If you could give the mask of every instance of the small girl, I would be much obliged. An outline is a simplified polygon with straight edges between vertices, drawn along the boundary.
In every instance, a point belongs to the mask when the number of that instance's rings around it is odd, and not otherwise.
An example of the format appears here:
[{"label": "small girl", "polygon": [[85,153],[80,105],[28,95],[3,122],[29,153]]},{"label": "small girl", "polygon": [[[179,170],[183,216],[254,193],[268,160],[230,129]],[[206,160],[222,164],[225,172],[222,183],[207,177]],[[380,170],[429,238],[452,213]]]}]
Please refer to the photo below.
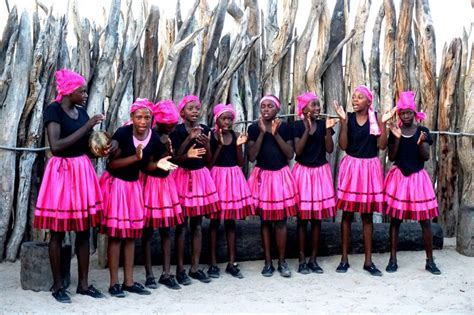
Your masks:
[{"label": "small girl", "polygon": [[416,111],[415,94],[411,91],[400,92],[396,108],[399,119],[398,124],[393,123],[389,124],[391,131],[388,140],[388,147],[389,159],[394,163],[387,175],[385,182],[385,192],[386,214],[391,217],[390,232],[391,256],[386,268],[386,272],[396,272],[398,268],[396,255],[397,251],[399,228],[403,219],[419,221],[422,228],[423,239],[427,257],[425,269],[435,275],[441,274],[433,259],[432,240],[432,234],[430,220],[438,215],[438,205],[429,175],[424,169],[424,162],[430,159],[429,147],[433,142],[428,129],[419,125],[419,122],[425,119],[425,114]]},{"label": "small girl", "polygon": [[[326,156],[326,152],[331,153],[334,147],[332,136],[334,132],[332,128],[337,121],[333,119],[323,120],[316,120],[321,108],[318,96],[310,91],[297,97],[298,115],[303,119],[294,123],[293,130],[296,158],[296,163],[293,168],[292,172],[298,187],[300,195],[298,218],[299,262],[298,272],[305,274],[312,272],[323,273],[323,269],[318,264],[316,260],[322,219],[335,217],[336,211],[335,204],[336,204],[331,171]],[[311,221],[311,256],[307,264],[305,256],[305,243],[307,222]]]},{"label": "small girl", "polygon": [[[47,106],[44,115],[44,124],[53,156],[48,162],[45,170],[36,205],[34,221],[34,227],[38,229],[50,229],[49,256],[53,278],[52,295],[60,303],[71,303],[71,299],[61,282],[61,244],[66,232],[71,231],[76,232],[76,242],[75,246],[78,260],[79,280],[77,290],[78,294],[99,298],[105,297],[101,292],[88,283],[89,259],[89,228],[98,224],[102,213],[102,196],[96,174],[88,155],[90,151],[88,145],[89,135],[93,127],[104,120],[104,116],[99,114],[90,118],[83,107],[87,101],[86,80],[80,75],[72,71],[64,69],[56,72],[57,96],[54,102]],[[115,141],[113,150],[117,148]],[[113,149],[110,146],[107,153]]]},{"label": "small girl", "polygon": [[265,259],[265,264],[261,275],[268,277],[272,276],[275,270],[272,264],[271,251],[271,236],[272,224],[275,228],[275,235],[278,252],[278,270],[283,277],[291,277],[291,272],[285,259],[287,233],[286,218],[297,214],[298,190],[288,166],[288,160],[294,156],[293,141],[290,125],[275,118],[280,108],[280,100],[275,95],[266,95],[260,101],[260,116],[257,122],[250,125],[248,129],[248,155],[251,162],[256,161],[256,165],[251,174],[248,181],[251,192],[255,202],[257,211],[262,220],[261,227],[262,240]]},{"label": "small girl", "polygon": [[[181,205],[185,217],[189,217],[191,231],[192,247],[191,267],[189,272],[189,276],[204,283],[209,283],[211,280],[205,272],[199,268],[202,240],[202,233],[201,229],[202,217],[218,211],[220,207],[219,201],[215,185],[206,166],[211,162],[210,135],[209,127],[198,122],[201,112],[201,103],[198,97],[191,95],[184,97],[177,107],[183,122],[176,126],[176,130],[169,135],[173,144],[177,149],[176,160],[179,167],[173,172]],[[184,240],[185,234],[184,224],[176,226],[177,262],[176,279],[181,284],[188,286],[191,282],[184,269]],[[198,149],[199,158],[194,158],[187,153],[189,149]]]},{"label": "small girl", "polygon": [[163,272],[158,281],[160,283],[171,289],[179,289],[181,288],[170,271],[171,257],[170,228],[183,223],[183,216],[174,179],[168,172],[160,169],[157,163],[161,158],[174,155],[169,134],[174,130],[179,118],[175,104],[170,100],[165,100],[157,103],[153,108],[153,124],[157,124],[152,135],[158,139],[152,143],[156,145],[151,149],[152,153],[149,159],[149,163],[143,171],[146,175],[144,188],[145,224],[142,240],[145,256],[145,261],[146,279],[145,286],[148,288],[157,289],[157,284],[152,270],[151,251],[151,238],[153,234],[153,229],[159,228],[163,257]]},{"label": "small girl", "polygon": [[341,122],[341,128],[339,136],[339,146],[348,154],[341,160],[338,179],[337,208],[343,210],[341,229],[342,257],[336,272],[345,273],[350,266],[348,260],[348,253],[350,242],[350,235],[351,223],[355,212],[359,212],[362,218],[365,255],[364,269],[374,276],[381,276],[382,274],[372,262],[372,238],[373,228],[372,215],[374,211],[381,212],[383,207],[383,173],[380,161],[378,157],[378,150],[384,150],[387,145],[385,122],[394,114],[394,110],[384,115],[380,121],[373,109],[372,101],[374,96],[368,87],[362,85],[356,88],[352,96],[353,113],[345,113],[342,107],[335,101],[335,108]]},{"label": "small girl", "polygon": [[[101,228],[101,232],[108,235],[108,261],[110,276],[109,294],[115,297],[125,297],[124,291],[145,295],[152,294],[139,283],[133,281],[133,275],[135,240],[141,237],[144,225],[144,208],[142,184],[139,179],[140,170],[148,163],[157,138],[152,136],[151,124],[152,120],[152,103],[146,99],[137,99],[132,105],[130,113],[132,123],[119,128],[112,137],[119,145],[119,149],[114,155],[110,157],[107,166],[107,171],[102,176],[100,182],[104,199],[104,218]],[[120,253],[122,242],[124,249],[124,282],[121,286],[118,282],[118,272]],[[165,159],[161,159],[158,164],[162,168],[167,171],[174,166]]]},{"label": "small girl", "polygon": [[208,271],[208,275],[214,278],[218,278],[220,272],[217,263],[216,253],[217,231],[221,220],[224,220],[227,242],[229,260],[225,271],[234,277],[239,278],[244,278],[235,261],[235,230],[236,224],[235,220],[244,219],[248,216],[254,215],[255,209],[254,202],[247,183],[241,168],[243,166],[244,160],[242,145],[246,143],[248,136],[232,131],[232,125],[236,116],[235,110],[231,104],[217,104],[213,110],[216,127],[211,139],[212,160],[210,164],[211,170],[211,176],[215,183],[217,188],[221,206],[221,211],[211,214],[210,229],[210,247],[211,259]]}]

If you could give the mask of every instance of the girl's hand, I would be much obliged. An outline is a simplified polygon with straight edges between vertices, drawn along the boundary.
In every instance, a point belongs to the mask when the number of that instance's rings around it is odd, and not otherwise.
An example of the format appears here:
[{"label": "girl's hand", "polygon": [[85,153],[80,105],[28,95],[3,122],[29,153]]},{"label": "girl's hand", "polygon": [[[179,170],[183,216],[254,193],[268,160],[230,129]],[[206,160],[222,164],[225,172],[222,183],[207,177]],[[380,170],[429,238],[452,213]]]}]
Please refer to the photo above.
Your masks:
[{"label": "girl's hand", "polygon": [[178,167],[177,165],[170,162],[169,161],[170,158],[172,158],[172,156],[167,156],[165,157],[160,159],[156,164],[157,168],[159,168],[165,171],[173,170],[177,168]]},{"label": "girl's hand", "polygon": [[143,157],[143,145],[141,144],[139,144],[136,149],[136,156],[138,160],[141,160]]},{"label": "girl's hand", "polygon": [[421,145],[422,144],[426,141],[428,137],[426,133],[427,132],[421,131],[420,137],[419,137],[417,141],[417,145]]},{"label": "girl's hand", "polygon": [[246,143],[248,139],[248,138],[247,134],[241,133],[243,134],[240,134],[236,141],[236,145],[239,146]]},{"label": "girl's hand", "polygon": [[116,140],[112,140],[107,147],[104,152],[105,155],[108,155],[115,152],[119,147],[118,141]]},{"label": "girl's hand", "polygon": [[334,118],[330,118],[326,120],[326,129],[328,129],[332,128],[338,123],[338,119]]},{"label": "girl's hand", "polygon": [[219,129],[217,132],[217,134],[219,145],[223,146],[224,144],[224,140],[223,136],[222,129]]},{"label": "girl's hand", "polygon": [[87,123],[88,129],[92,129],[95,125],[99,124],[105,119],[105,115],[101,114],[97,114],[95,115],[87,121]]},{"label": "girl's hand", "polygon": [[171,139],[168,136],[166,146],[168,152],[172,155],[174,155],[174,152]]},{"label": "girl's hand", "polygon": [[347,118],[347,116],[344,110],[340,104],[336,101],[333,102],[336,113],[339,117],[342,122],[345,122]]},{"label": "girl's hand", "polygon": [[260,116],[257,122],[259,129],[261,133],[265,133],[266,132],[266,128],[263,121],[263,117],[261,116]]},{"label": "girl's hand", "polygon": [[382,123],[386,123],[388,121],[393,117],[394,117],[394,116],[396,112],[396,107],[395,107],[390,110],[384,113],[386,114],[383,114],[382,119]]},{"label": "girl's hand", "polygon": [[200,136],[202,132],[202,128],[199,126],[197,127],[193,127],[191,130],[189,135],[191,139],[195,139],[199,137],[197,136]]},{"label": "girl's hand", "polygon": [[400,128],[396,122],[390,121],[388,124],[390,130],[395,137],[399,139],[401,138],[402,133]]},{"label": "girl's hand", "polygon": [[196,158],[201,159],[204,154],[206,153],[206,149],[204,148],[195,148],[196,145],[194,143],[191,148],[187,151],[187,158]]},{"label": "girl's hand", "polygon": [[272,135],[275,136],[279,127],[281,124],[281,120],[278,118],[277,118],[273,120],[272,121],[271,131],[272,129]]},{"label": "girl's hand", "polygon": [[210,140],[211,135],[211,131],[210,130],[207,136],[201,133],[196,139],[197,140],[195,141],[204,146],[208,144]]},{"label": "girl's hand", "polygon": [[303,121],[305,129],[309,131],[311,127],[311,120],[310,116],[311,114],[309,111],[305,117],[304,117]]}]

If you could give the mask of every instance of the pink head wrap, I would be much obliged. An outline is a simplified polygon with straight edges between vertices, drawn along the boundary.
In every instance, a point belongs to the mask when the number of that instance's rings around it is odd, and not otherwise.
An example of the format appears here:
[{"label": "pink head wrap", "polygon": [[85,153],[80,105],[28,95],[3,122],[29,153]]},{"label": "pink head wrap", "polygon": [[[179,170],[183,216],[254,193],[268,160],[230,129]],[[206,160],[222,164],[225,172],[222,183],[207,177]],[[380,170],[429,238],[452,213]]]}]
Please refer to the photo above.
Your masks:
[{"label": "pink head wrap", "polygon": [[417,112],[416,108],[415,97],[415,93],[412,91],[403,91],[399,93],[399,98],[397,102],[397,114],[399,114],[400,110],[408,109],[413,111],[414,113],[415,111],[415,118],[417,121],[421,121],[426,119],[426,114],[422,112]]},{"label": "pink head wrap", "polygon": [[191,102],[195,102],[201,107],[202,105],[198,97],[194,95],[188,95],[184,97],[183,98],[178,105],[178,112],[181,112],[186,105]]},{"label": "pink head wrap", "polygon": [[223,113],[228,112],[232,114],[232,120],[235,120],[236,116],[236,112],[232,104],[223,104],[222,103],[215,105],[215,106],[213,110],[214,121],[216,122],[217,120]]},{"label": "pink head wrap", "polygon": [[281,106],[280,102],[276,96],[272,95],[264,95],[266,96],[262,97],[259,104],[261,105],[264,101],[272,101],[279,110]]},{"label": "pink head wrap", "polygon": [[56,78],[57,92],[57,96],[55,101],[60,103],[63,97],[72,93],[77,89],[82,86],[86,84],[86,79],[77,73],[67,69],[62,69],[55,73]]},{"label": "pink head wrap", "polygon": [[368,111],[368,116],[370,128],[370,134],[377,136],[381,134],[377,119],[376,118],[375,113],[372,102],[373,100],[373,95],[369,88],[368,87],[364,85],[359,85],[354,91],[354,93],[357,92],[364,94],[370,103],[370,105]]},{"label": "pink head wrap", "polygon": [[302,118],[304,118],[303,115],[304,108],[313,101],[319,100],[318,96],[315,93],[311,92],[307,92],[303,94],[298,96],[297,99],[297,114]]},{"label": "pink head wrap", "polygon": [[144,108],[146,108],[150,110],[150,112],[153,112],[153,108],[154,104],[152,102],[145,98],[137,98],[130,108],[130,113],[133,113],[138,110]]},{"label": "pink head wrap", "polygon": [[172,100],[163,100],[154,105],[153,110],[154,120],[154,124],[158,123],[169,124],[173,124],[178,122],[179,120],[179,115],[176,106]]}]

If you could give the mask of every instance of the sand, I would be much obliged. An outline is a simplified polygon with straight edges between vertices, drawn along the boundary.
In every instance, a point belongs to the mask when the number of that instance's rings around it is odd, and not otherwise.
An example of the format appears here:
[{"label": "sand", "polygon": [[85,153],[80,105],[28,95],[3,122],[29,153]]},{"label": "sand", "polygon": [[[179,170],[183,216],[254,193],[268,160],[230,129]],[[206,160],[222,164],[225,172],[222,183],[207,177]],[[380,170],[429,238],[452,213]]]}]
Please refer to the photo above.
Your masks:
[{"label": "sand", "polygon": [[[0,263],[0,313],[43,314],[70,313],[117,314],[186,313],[364,313],[449,313],[474,314],[474,258],[463,256],[454,250],[454,239],[446,239],[445,248],[435,252],[435,259],[442,272],[440,276],[432,275],[424,270],[425,252],[399,252],[398,262],[400,270],[393,274],[384,273],[382,277],[372,277],[362,269],[363,255],[350,255],[351,269],[345,274],[337,274],[335,270],[340,258],[339,256],[323,257],[319,258],[319,264],[325,270],[324,274],[302,275],[293,270],[297,267],[297,260],[289,260],[293,273],[292,278],[281,278],[277,272],[270,278],[265,278],[260,275],[262,261],[239,263],[245,279],[236,279],[224,273],[220,279],[213,280],[210,284],[203,284],[196,281],[191,285],[177,291],[170,290],[163,286],[153,291],[151,296],[139,296],[132,294],[122,299],[109,297],[107,290],[109,277],[107,270],[98,268],[95,255],[91,257],[90,283],[107,294],[107,298],[98,300],[75,294],[77,262],[74,258],[72,268],[72,283],[70,289],[72,296],[72,304],[61,304],[56,302],[49,292],[22,291],[20,284],[20,263]],[[384,270],[388,260],[389,254],[374,254],[373,259],[375,264]],[[144,268],[138,265],[135,269],[135,281],[144,281]],[[161,266],[154,266],[155,275],[161,274]],[[225,264],[220,264],[221,271],[225,268]]]}]

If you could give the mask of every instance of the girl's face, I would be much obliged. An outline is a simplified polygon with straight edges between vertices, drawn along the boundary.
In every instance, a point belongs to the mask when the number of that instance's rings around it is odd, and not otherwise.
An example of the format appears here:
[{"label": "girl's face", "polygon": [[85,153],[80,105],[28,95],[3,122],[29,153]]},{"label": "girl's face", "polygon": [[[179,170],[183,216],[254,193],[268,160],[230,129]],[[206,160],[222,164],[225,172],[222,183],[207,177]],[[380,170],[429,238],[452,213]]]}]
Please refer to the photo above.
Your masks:
[{"label": "girl's face", "polygon": [[403,109],[398,112],[399,117],[402,122],[404,126],[408,127],[412,125],[414,120],[415,114],[416,113],[412,110],[408,109]]},{"label": "girl's face", "polygon": [[314,119],[320,114],[321,108],[319,100],[313,100],[304,108],[303,112],[305,117],[308,117],[308,113],[310,117],[310,118]]},{"label": "girl's face", "polygon": [[269,100],[265,100],[261,103],[260,108],[260,112],[262,117],[266,120],[270,121],[274,119],[279,110],[273,102]]},{"label": "girl's face", "polygon": [[233,120],[233,116],[232,113],[228,112],[223,112],[218,118],[216,122],[218,128],[224,131],[227,131],[232,129]]},{"label": "girl's face", "polygon": [[352,102],[353,108],[355,112],[362,112],[368,110],[370,103],[366,95],[358,91],[357,91],[353,93],[352,98]]},{"label": "girl's face", "polygon": [[158,132],[163,133],[161,134],[166,134],[168,135],[174,131],[177,124],[177,123],[166,124],[164,123],[157,123],[157,128]]},{"label": "girl's face", "polygon": [[148,128],[150,128],[152,120],[152,114],[150,110],[146,108],[142,108],[135,111],[135,112],[131,114],[131,118],[133,123],[134,129],[135,130],[137,134],[145,134]]},{"label": "girl's face", "polygon": [[78,105],[85,106],[88,98],[88,94],[86,89],[86,85],[82,85],[69,95],[70,100],[72,104],[76,104]]},{"label": "girl's face", "polygon": [[190,122],[197,122],[200,116],[201,108],[201,106],[197,103],[193,101],[186,104],[180,113],[182,119],[187,121]]}]

